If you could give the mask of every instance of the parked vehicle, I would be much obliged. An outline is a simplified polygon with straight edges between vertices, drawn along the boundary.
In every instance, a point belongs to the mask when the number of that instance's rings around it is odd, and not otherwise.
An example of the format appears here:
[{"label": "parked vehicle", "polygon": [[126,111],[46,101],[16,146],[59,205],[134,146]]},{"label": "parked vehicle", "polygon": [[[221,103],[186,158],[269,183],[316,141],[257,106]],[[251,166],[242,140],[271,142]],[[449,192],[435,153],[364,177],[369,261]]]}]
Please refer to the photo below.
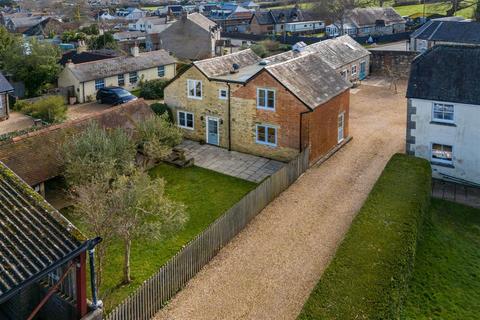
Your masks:
[{"label": "parked vehicle", "polygon": [[98,90],[96,97],[97,101],[103,104],[111,104],[116,105],[120,104],[125,103],[132,100],[138,99],[128,91],[120,87],[105,87]]}]

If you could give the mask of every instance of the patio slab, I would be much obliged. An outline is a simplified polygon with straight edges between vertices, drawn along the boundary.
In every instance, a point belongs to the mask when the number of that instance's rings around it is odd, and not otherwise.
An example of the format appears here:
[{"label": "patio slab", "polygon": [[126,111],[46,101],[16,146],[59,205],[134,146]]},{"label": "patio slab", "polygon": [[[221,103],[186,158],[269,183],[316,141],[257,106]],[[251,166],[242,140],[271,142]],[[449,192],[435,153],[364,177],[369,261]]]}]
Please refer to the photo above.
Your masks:
[{"label": "patio slab", "polygon": [[211,145],[205,144],[201,144],[197,142],[189,140],[186,140],[178,147],[184,150],[186,158],[194,158],[194,164],[197,166],[253,182],[258,183],[274,173],[284,166],[285,163],[248,154],[232,151]]}]

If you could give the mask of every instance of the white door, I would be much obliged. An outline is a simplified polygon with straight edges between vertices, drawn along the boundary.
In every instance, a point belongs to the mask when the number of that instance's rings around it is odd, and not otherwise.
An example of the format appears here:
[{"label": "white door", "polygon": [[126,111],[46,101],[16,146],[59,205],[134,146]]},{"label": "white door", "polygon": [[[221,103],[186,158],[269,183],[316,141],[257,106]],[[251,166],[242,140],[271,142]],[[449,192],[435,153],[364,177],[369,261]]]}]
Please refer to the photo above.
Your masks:
[{"label": "white door", "polygon": [[338,141],[339,143],[344,140],[344,126],[345,114],[343,111],[338,117]]},{"label": "white door", "polygon": [[207,141],[208,144],[217,145],[219,145],[219,118],[207,117],[206,120]]}]

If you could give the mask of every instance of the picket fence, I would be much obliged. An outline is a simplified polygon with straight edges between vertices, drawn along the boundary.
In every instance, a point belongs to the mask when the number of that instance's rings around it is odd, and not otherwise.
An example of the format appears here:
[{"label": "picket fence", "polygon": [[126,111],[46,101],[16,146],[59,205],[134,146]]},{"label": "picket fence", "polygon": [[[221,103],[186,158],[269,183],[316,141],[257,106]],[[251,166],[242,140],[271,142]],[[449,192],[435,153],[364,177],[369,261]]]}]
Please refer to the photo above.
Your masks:
[{"label": "picket fence", "polygon": [[104,318],[108,320],[147,320],[160,310],[164,304],[168,301],[204,266],[236,235],[264,208],[282,192],[298,179],[300,175],[309,168],[309,150],[306,149],[293,160],[260,184],[243,198],[188,244],[171,259],[155,274],[147,280],[133,293]]}]

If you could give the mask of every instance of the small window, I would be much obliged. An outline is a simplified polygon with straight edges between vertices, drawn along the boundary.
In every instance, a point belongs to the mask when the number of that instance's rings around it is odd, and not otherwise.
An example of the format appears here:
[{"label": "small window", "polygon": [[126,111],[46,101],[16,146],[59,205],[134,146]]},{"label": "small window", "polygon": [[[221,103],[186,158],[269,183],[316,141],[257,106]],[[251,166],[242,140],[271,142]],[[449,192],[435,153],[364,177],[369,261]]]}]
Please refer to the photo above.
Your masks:
[{"label": "small window", "polygon": [[118,76],[118,86],[123,86],[125,85],[125,81],[124,76],[123,74],[119,75]]},{"label": "small window", "polygon": [[274,90],[264,89],[257,89],[257,108],[262,109],[275,110],[275,92]]},{"label": "small window", "polygon": [[202,99],[202,82],[198,80],[192,80],[188,79],[187,82],[188,97],[190,98],[197,99]]},{"label": "small window", "polygon": [[194,117],[193,113],[181,111],[178,111],[178,126],[182,128],[191,129],[195,128],[194,127]]},{"label": "small window", "polygon": [[220,89],[219,92],[219,99],[223,99],[224,100],[228,98],[228,91],[225,89]]},{"label": "small window", "polygon": [[276,146],[277,144],[277,128],[273,126],[267,125],[257,125],[256,128],[256,143],[261,144],[263,144],[271,146]]},{"label": "small window", "polygon": [[95,81],[95,89],[98,90],[105,87],[105,83],[104,79],[98,79],[96,80]]},{"label": "small window", "polygon": [[454,119],[454,106],[450,104],[433,103],[433,108],[432,117],[434,121],[442,122],[453,123]]},{"label": "small window", "polygon": [[432,143],[431,154],[431,158],[432,162],[435,162],[447,164],[452,164],[453,162],[453,147],[450,145],[446,145],[434,143]]},{"label": "small window", "polygon": [[157,70],[158,77],[164,77],[165,75],[165,66],[159,66],[158,65]]},{"label": "small window", "polygon": [[138,73],[136,72],[130,72],[129,75],[129,81],[132,85],[133,84],[137,83],[138,79]]},{"label": "small window", "polygon": [[355,65],[353,65],[351,69],[351,74],[354,75],[357,73],[357,66]]}]

